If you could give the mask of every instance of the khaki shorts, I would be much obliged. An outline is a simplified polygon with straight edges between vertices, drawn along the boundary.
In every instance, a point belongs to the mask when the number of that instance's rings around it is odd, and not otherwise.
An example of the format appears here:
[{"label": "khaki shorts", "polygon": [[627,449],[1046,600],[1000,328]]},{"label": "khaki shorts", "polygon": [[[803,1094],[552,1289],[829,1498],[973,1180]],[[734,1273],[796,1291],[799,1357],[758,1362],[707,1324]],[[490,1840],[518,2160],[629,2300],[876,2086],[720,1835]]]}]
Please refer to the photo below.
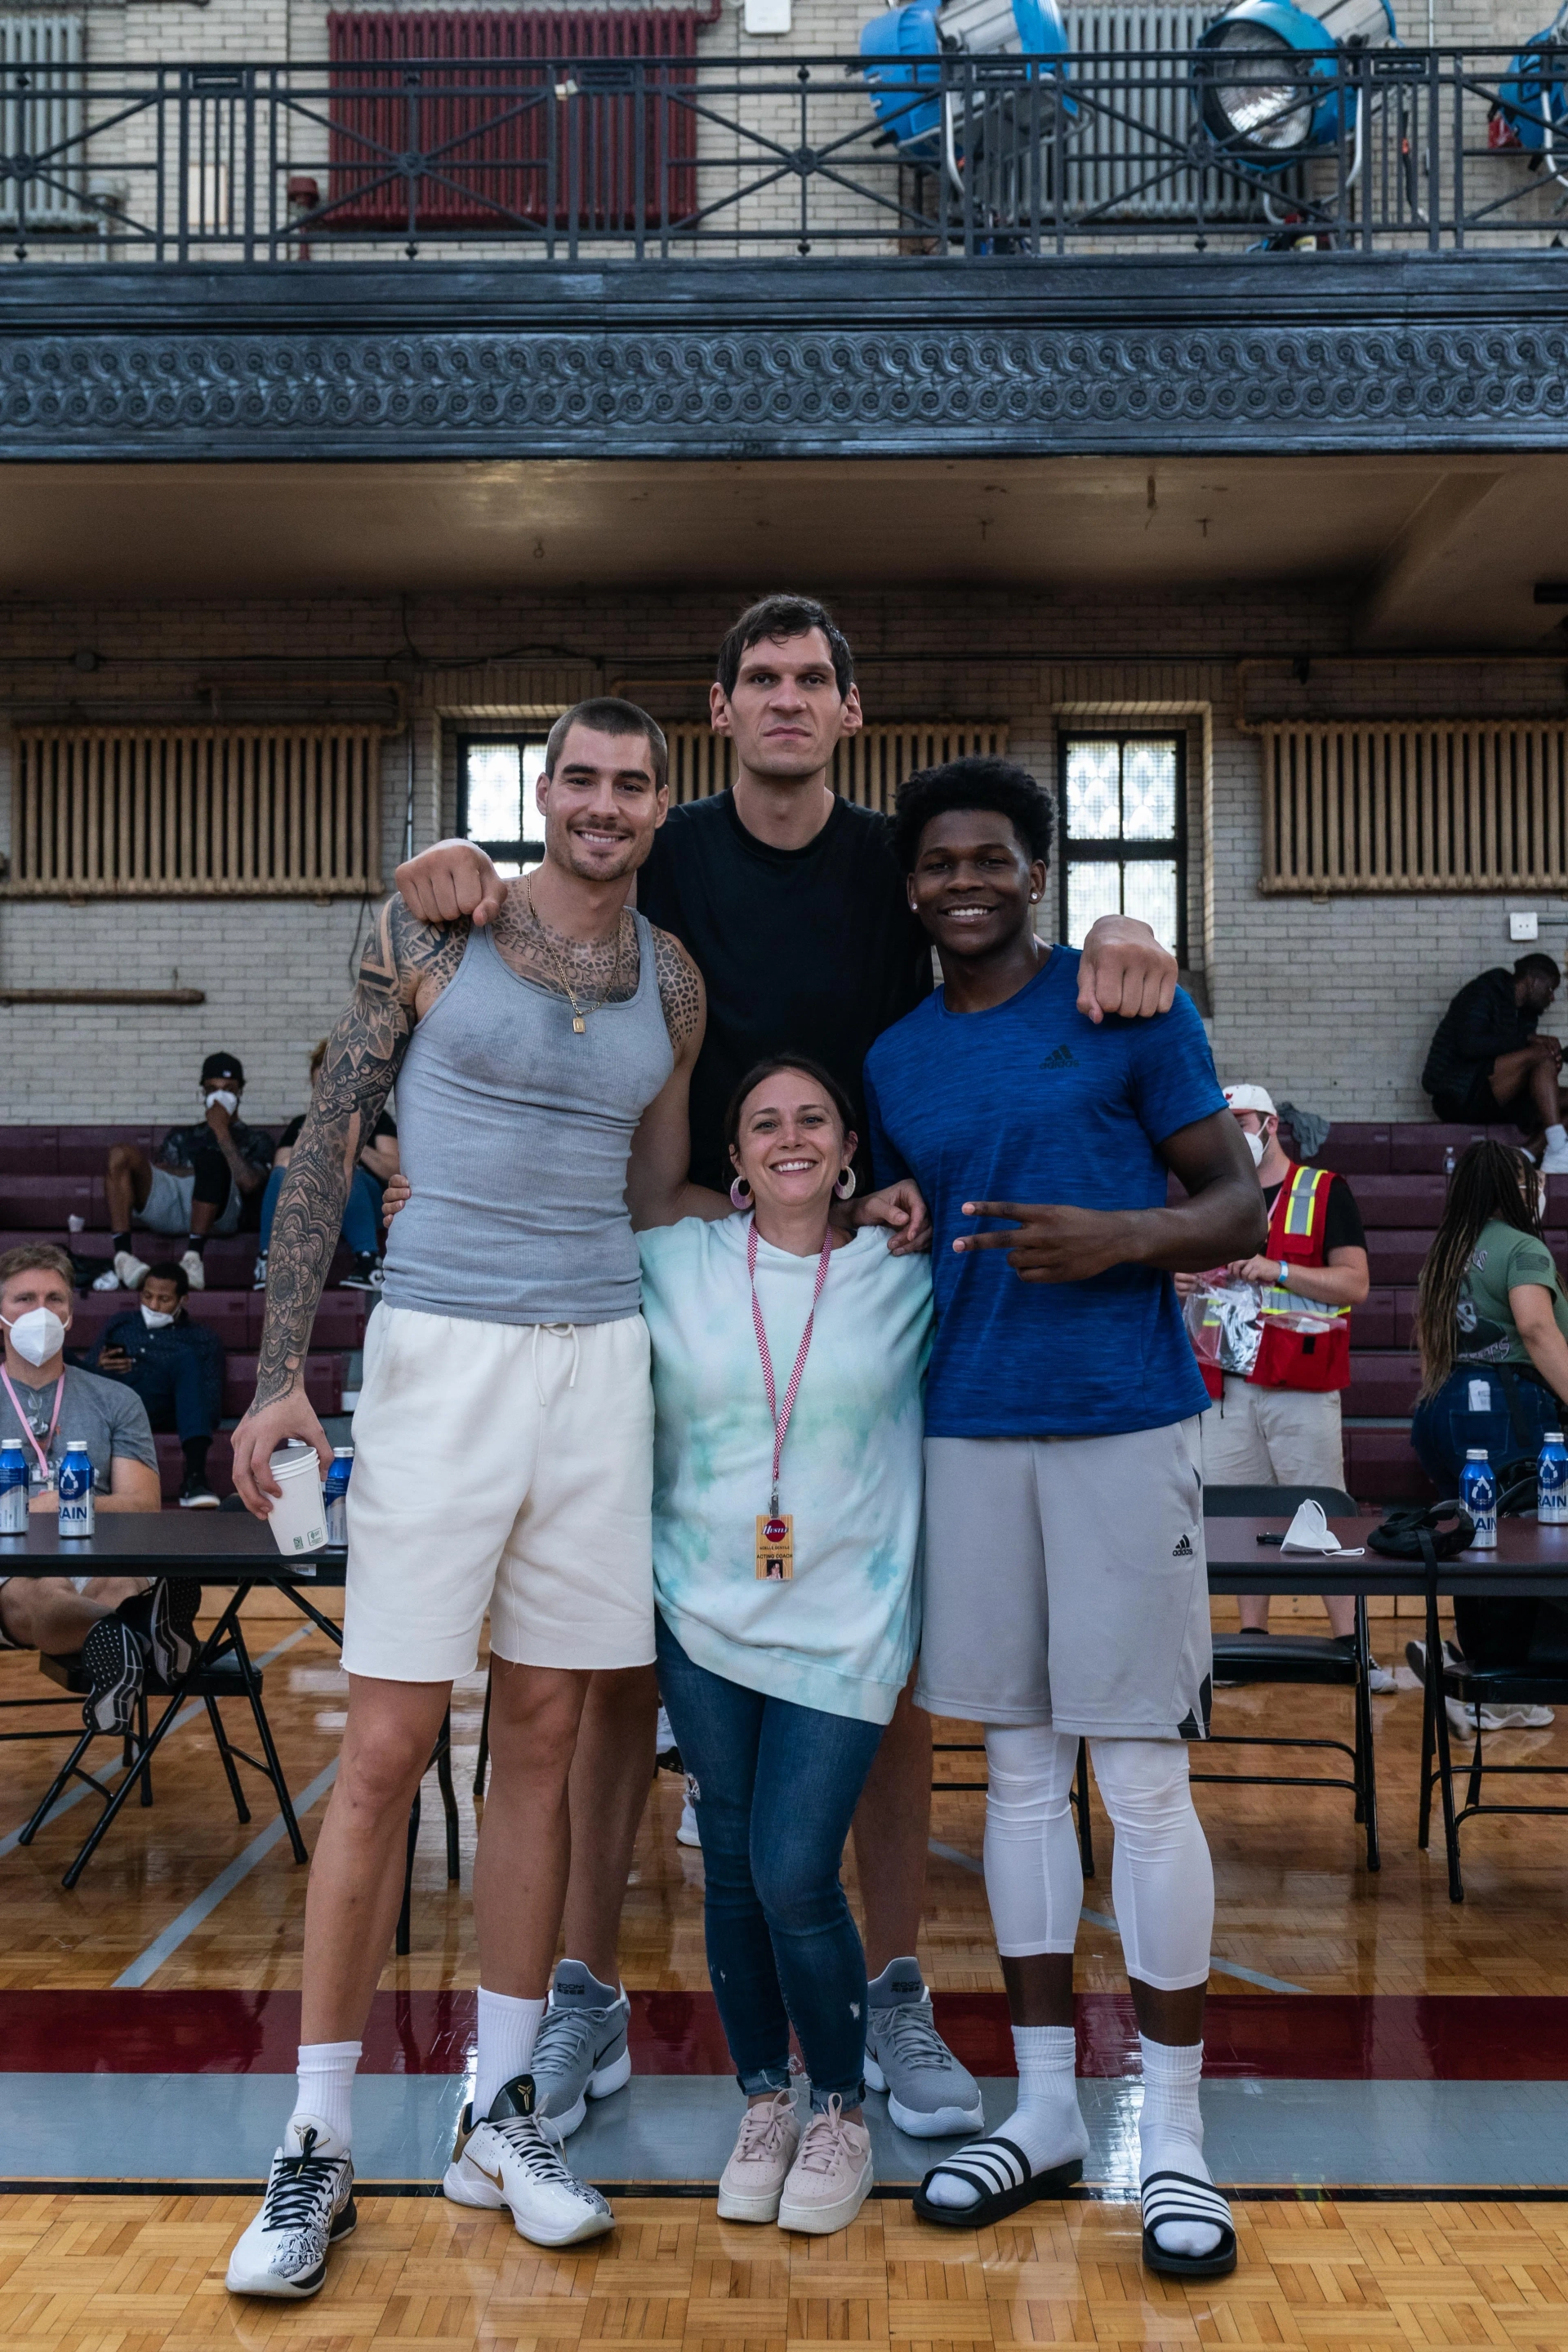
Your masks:
[{"label": "khaki shorts", "polygon": [[651,1515],[653,1414],[647,1329],[640,1315],[596,1325],[518,1326],[438,1316],[380,1304],[367,1325],[363,1387],[354,1417],[355,1465],[349,1496],[343,1664],[351,1674],[416,1683],[443,1682],[473,1670],[487,1609],[493,1653],[516,1664],[583,1670],[641,1666],[654,1661]]},{"label": "khaki shorts", "polygon": [[1311,1392],[1260,1386],[1235,1375],[1226,1376],[1223,1397],[1201,1416],[1203,1475],[1206,1486],[1314,1486],[1345,1489],[1341,1402],[1339,1391]]},{"label": "khaki shorts", "polygon": [[915,1702],[930,1712],[999,1726],[1047,1724],[1072,1737],[1142,1738],[1204,1738],[1212,1662],[1196,1418],[1163,1428],[1097,1437],[1034,1440],[928,1438],[925,1444],[926,1528],[921,1648]]}]

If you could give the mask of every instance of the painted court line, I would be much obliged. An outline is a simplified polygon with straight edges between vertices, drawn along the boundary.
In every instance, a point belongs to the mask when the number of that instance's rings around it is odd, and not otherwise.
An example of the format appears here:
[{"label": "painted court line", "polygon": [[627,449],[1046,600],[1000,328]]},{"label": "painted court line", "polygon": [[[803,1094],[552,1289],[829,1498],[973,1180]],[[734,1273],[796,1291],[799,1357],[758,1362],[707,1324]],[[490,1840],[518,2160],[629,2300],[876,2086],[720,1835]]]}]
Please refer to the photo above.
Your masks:
[{"label": "painted court line", "polygon": [[[1210,1954],[1209,1971],[1254,1984],[1261,1989],[1284,1993],[1305,1993],[1308,1989]],[[984,1863],[952,1847],[933,1840],[929,1843],[930,1853],[957,1865],[974,1874],[984,1876]],[[1087,1922],[1105,1928],[1120,1937],[1120,1929],[1113,1916],[1084,1906],[1079,1915]]]},{"label": "painted court line", "polygon": [[[258,1668],[264,1668],[316,1629],[306,1624],[255,1661]],[[50,1823],[95,1792],[84,1783],[60,1799],[48,1816]],[[205,1717],[205,1703],[196,1702],[181,1712],[171,1726],[165,1739],[195,1719]],[[0,1839],[0,1858],[16,1849],[26,1826],[24,1822]],[[109,1782],[111,1790],[119,1786],[119,1780]]]}]

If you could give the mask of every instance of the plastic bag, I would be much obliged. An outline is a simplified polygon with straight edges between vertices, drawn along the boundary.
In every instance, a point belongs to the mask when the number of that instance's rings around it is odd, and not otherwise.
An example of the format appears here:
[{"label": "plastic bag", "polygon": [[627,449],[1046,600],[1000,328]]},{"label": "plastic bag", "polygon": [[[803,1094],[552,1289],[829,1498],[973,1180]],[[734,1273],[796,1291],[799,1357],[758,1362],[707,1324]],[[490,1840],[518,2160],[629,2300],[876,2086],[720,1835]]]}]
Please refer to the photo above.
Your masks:
[{"label": "plastic bag", "polygon": [[1200,1278],[1199,1285],[1184,1300],[1184,1314],[1189,1337],[1198,1360],[1221,1371],[1244,1376],[1255,1366],[1262,1340],[1262,1293],[1257,1285],[1236,1280],[1222,1272]]}]

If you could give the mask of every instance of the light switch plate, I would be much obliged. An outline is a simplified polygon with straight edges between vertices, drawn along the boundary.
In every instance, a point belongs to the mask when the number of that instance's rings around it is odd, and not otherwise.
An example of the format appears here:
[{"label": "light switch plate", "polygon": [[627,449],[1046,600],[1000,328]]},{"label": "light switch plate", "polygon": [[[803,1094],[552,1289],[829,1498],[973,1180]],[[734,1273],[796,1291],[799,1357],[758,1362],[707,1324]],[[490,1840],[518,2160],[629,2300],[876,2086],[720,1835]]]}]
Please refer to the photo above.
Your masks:
[{"label": "light switch plate", "polygon": [[1539,918],[1535,912],[1511,912],[1509,919],[1510,942],[1535,941],[1539,937]]}]

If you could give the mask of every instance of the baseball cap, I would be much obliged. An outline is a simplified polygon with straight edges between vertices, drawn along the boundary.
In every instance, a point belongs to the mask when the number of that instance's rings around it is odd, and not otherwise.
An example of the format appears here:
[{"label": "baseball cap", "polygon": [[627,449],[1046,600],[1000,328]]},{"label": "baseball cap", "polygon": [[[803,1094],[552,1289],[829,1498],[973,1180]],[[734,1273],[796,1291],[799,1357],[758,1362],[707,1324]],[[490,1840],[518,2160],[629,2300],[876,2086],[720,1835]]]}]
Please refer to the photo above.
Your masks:
[{"label": "baseball cap", "polygon": [[1226,1085],[1222,1089],[1227,1107],[1233,1111],[1246,1110],[1264,1115],[1278,1116],[1277,1107],[1265,1088],[1252,1084]]},{"label": "baseball cap", "polygon": [[244,1080],[243,1067],[237,1056],[231,1053],[217,1051],[208,1055],[202,1066],[200,1076],[203,1085],[220,1078],[233,1078],[243,1086]]}]

